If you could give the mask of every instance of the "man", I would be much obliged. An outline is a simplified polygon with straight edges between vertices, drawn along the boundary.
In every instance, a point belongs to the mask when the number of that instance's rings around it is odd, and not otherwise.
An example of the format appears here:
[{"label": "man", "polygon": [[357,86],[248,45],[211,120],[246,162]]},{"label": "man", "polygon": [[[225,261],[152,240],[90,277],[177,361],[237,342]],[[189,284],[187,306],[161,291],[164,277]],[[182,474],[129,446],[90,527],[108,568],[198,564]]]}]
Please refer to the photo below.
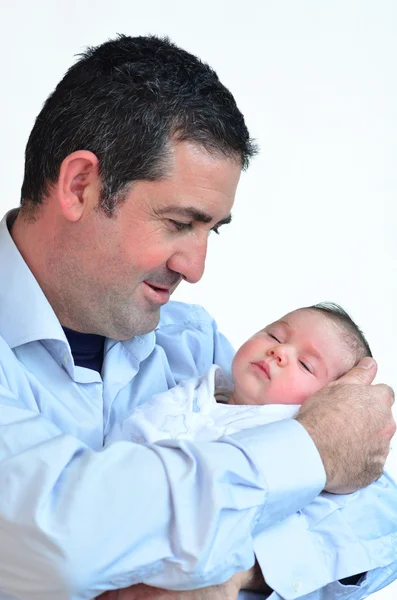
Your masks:
[{"label": "man", "polygon": [[[229,221],[239,175],[255,151],[244,122],[231,95],[210,68],[164,39],[121,37],[89,51],[67,73],[40,112],[27,144],[21,208],[6,215],[0,229],[0,376],[0,599],[91,598],[103,592],[141,582],[158,587],[189,590],[228,582],[216,589],[229,598],[241,587],[254,587],[258,570],[250,570],[256,557],[266,579],[266,554],[273,550],[263,540],[272,525],[312,501],[323,488],[334,493],[349,492],[372,483],[381,475],[395,425],[391,415],[392,391],[384,385],[369,387],[377,370],[373,361],[364,362],[343,379],[308,400],[298,418],[247,431],[211,444],[165,443],[148,446],[123,442],[106,445],[106,434],[140,402],[193,374],[201,374],[214,360],[227,370],[233,351],[204,309],[167,302],[182,279],[194,284],[202,277],[209,233]],[[306,582],[299,589],[291,579],[291,598],[333,581],[327,577]],[[383,569],[378,578],[366,578],[363,585],[383,586],[391,574]],[[270,572],[275,590],[278,578]]]}]

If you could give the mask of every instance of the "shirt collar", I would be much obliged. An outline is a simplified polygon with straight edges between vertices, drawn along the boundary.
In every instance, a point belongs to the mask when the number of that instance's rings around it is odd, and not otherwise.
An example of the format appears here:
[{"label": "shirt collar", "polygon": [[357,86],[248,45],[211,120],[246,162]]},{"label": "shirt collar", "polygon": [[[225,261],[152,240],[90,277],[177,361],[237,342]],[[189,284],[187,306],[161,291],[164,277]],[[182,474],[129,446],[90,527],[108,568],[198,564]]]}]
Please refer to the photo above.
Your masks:
[{"label": "shirt collar", "polygon": [[7,221],[15,218],[15,209],[5,215],[0,224],[0,334],[11,348],[35,341],[42,340],[58,340],[68,345],[66,338],[59,321],[38,283],[17,248],[8,230]]}]

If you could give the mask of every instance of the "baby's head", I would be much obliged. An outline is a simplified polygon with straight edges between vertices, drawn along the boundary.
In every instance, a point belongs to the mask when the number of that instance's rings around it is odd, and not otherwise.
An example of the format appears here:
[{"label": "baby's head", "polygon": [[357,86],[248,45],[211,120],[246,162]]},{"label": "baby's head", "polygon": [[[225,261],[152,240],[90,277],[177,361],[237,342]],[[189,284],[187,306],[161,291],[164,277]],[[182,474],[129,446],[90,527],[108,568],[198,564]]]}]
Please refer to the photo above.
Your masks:
[{"label": "baby's head", "polygon": [[300,404],[328,383],[336,380],[352,368],[365,356],[372,356],[369,346],[362,332],[345,311],[336,304],[322,303],[314,306],[302,308],[292,312],[264,328],[247,341],[236,353],[232,367],[235,388],[231,402],[237,404]]}]

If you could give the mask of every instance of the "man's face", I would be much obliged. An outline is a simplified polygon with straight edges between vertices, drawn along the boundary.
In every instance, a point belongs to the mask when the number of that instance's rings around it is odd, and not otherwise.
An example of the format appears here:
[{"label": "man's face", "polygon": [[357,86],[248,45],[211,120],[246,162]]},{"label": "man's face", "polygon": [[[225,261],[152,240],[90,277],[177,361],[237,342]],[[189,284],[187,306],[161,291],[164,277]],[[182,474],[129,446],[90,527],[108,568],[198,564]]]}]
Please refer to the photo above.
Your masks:
[{"label": "man's face", "polygon": [[252,404],[300,404],[328,383],[335,380],[354,366],[355,360],[353,354],[344,341],[340,327],[325,315],[313,310],[297,310],[287,315],[256,334],[239,349],[234,359],[232,368],[235,385],[235,403]]},{"label": "man's face", "polygon": [[[133,184],[126,198],[111,219],[98,209],[97,196],[91,200],[91,207],[69,233],[60,246],[69,249],[70,257],[65,262],[70,272],[70,283],[74,286],[73,297],[69,299],[69,314],[80,330],[105,335],[114,339],[124,339],[153,330],[158,324],[160,307],[166,303],[183,278],[190,283],[198,282],[203,274],[209,233],[229,220],[241,169],[238,163],[230,159],[211,156],[202,148],[190,143],[180,143],[172,146],[170,165],[167,178],[156,181],[141,181]],[[64,267],[62,280],[68,275]]]}]

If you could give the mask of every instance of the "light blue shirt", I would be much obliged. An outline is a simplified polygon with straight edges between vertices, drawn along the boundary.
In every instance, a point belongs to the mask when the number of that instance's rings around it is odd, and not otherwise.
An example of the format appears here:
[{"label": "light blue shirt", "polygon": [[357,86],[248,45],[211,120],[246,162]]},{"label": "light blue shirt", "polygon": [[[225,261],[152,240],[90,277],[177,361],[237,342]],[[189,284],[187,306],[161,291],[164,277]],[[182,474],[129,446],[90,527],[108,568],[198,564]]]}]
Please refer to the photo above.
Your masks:
[{"label": "light blue shirt", "polygon": [[[122,342],[106,340],[102,374],[74,365],[71,351],[59,321],[14,244],[3,219],[0,230],[0,600],[58,600],[92,598],[103,591],[140,582],[172,589],[189,589],[218,583],[253,564],[255,553],[270,585],[276,590],[273,597],[297,598],[339,578],[339,567],[328,557],[334,550],[327,546],[327,528],[344,530],[334,513],[349,514],[346,506],[303,526],[298,511],[316,498],[324,485],[325,475],[321,460],[311,438],[297,421],[287,420],[235,434],[216,443],[167,442],[146,446],[123,441],[107,444],[107,436],[116,423],[126,418],[133,408],[154,394],[168,389],[184,378],[202,375],[214,361],[227,373],[234,351],[203,308],[172,302],[164,307],[157,331]],[[360,586],[344,587],[337,583],[346,597],[361,598],[396,578],[397,493],[394,483],[383,477],[372,496],[379,513],[375,522],[361,522],[355,508],[351,539],[356,539],[356,529],[361,529],[361,544],[368,544],[371,571]],[[288,534],[280,534],[279,542],[273,535],[274,523],[291,521],[291,531],[296,544],[302,543],[298,564],[292,552],[283,551]],[[343,560],[356,564],[354,546],[343,554]],[[326,598],[321,591],[309,597]]]}]

